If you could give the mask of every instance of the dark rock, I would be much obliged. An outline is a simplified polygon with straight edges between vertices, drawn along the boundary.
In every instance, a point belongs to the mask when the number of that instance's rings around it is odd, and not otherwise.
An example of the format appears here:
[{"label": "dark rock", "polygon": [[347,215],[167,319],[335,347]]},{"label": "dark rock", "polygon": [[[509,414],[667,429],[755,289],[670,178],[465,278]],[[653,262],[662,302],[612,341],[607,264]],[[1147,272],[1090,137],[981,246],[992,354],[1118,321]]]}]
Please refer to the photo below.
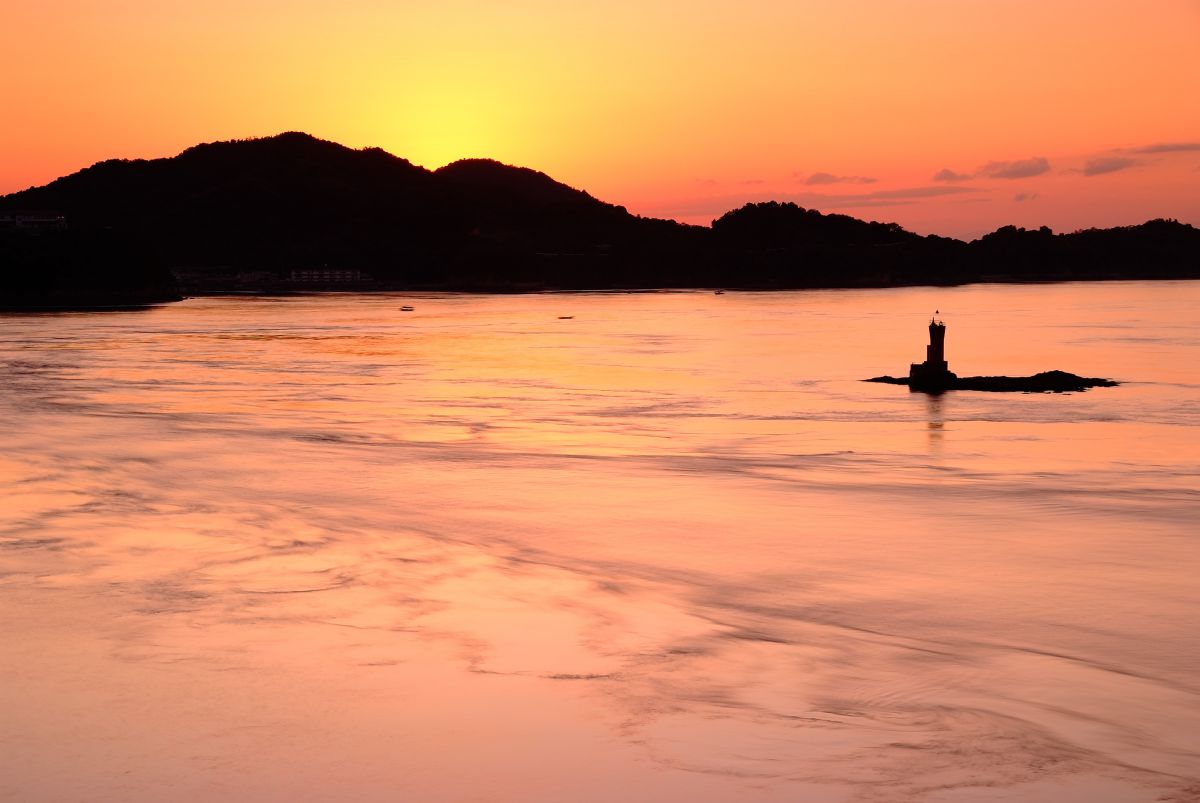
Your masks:
[{"label": "dark rock", "polygon": [[1094,387],[1116,387],[1118,382],[1103,378],[1089,378],[1058,370],[1053,370],[1025,377],[994,376],[956,377],[935,388],[911,384],[910,379],[887,376],[874,377],[863,381],[910,386],[910,390],[931,393],[938,393],[950,390],[966,390],[990,392],[1023,392],[1028,393],[1057,392],[1078,392]]},{"label": "dark rock", "polygon": [[1082,391],[1092,387],[1113,387],[1119,383],[1108,379],[1082,377],[1063,371],[1053,370],[1025,377],[988,376],[959,378],[952,389],[997,392],[1063,392]]}]

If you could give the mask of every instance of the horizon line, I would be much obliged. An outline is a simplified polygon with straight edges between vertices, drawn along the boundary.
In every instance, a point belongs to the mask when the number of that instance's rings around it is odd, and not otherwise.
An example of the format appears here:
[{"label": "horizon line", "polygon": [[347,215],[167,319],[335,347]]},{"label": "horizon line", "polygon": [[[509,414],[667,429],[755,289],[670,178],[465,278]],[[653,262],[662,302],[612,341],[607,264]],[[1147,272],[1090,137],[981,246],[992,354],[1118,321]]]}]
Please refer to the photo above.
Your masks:
[{"label": "horizon line", "polygon": [[[489,162],[513,169],[531,171],[570,189],[583,192],[597,201],[621,209],[638,218],[671,222],[681,226],[709,229],[724,215],[747,206],[774,203],[782,205],[790,204],[826,216],[836,215],[870,223],[898,225],[907,232],[924,237],[937,237],[969,243],[1008,227],[1035,231],[1047,227],[1055,236],[1085,231],[1135,227],[1158,220],[1172,221],[1196,228],[1196,224],[1175,216],[1150,217],[1140,221],[1104,227],[1094,225],[1071,229],[1056,230],[1047,225],[1030,228],[1010,223],[998,226],[970,239],[936,232],[923,234],[905,227],[895,221],[862,218],[842,211],[832,211],[777,197],[767,197],[760,200],[745,200],[739,205],[729,206],[707,223],[690,223],[675,217],[662,217],[631,212],[627,205],[598,198],[587,189],[566,183],[538,168],[506,162],[491,156],[468,156],[456,158],[435,167],[421,164],[378,145],[352,146],[296,129],[288,129],[275,134],[226,138],[197,142],[170,155],[145,157],[110,157],[96,161],[51,179],[40,185],[34,185],[0,194],[0,202],[22,193],[44,188],[56,182],[109,162],[144,162],[169,161],[195,149],[212,146],[270,141],[295,136],[358,153],[379,152],[433,174],[449,166],[466,162]],[[877,206],[894,206],[912,203],[904,198],[927,197],[934,193],[919,191],[927,188],[900,188],[847,196],[848,199],[861,199],[857,205],[862,208]],[[958,194],[975,191],[974,187],[941,188],[937,196],[947,195],[952,188]],[[869,203],[864,195],[879,196],[879,204]]]}]

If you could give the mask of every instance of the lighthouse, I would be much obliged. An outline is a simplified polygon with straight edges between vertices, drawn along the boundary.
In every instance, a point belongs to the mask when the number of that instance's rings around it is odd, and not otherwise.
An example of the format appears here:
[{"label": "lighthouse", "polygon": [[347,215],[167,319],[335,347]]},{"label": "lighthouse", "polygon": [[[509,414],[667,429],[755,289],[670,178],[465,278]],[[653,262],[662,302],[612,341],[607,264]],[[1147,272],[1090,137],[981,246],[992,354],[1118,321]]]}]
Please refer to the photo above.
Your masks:
[{"label": "lighthouse", "polygon": [[944,351],[946,327],[944,323],[932,316],[928,326],[929,334],[929,343],[926,349],[926,360],[922,363],[910,364],[909,383],[910,389],[929,391],[938,391],[947,389],[958,377],[949,370]]}]

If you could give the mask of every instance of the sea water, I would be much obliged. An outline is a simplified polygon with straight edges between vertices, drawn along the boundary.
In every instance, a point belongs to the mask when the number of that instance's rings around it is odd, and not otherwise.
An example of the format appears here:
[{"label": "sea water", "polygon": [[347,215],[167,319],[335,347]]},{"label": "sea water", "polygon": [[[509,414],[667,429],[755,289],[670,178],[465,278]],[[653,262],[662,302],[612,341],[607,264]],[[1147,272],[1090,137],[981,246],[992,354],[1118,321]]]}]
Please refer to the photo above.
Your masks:
[{"label": "sea water", "polygon": [[[0,316],[0,799],[19,801],[911,801],[1188,801],[1200,794],[1200,282],[1112,283],[761,293],[466,295],[338,295],[202,298],[141,311]],[[961,375],[1025,375],[1055,368],[1123,383],[1075,394],[922,393],[858,381],[921,361],[933,311],[946,322],[949,367]]]}]

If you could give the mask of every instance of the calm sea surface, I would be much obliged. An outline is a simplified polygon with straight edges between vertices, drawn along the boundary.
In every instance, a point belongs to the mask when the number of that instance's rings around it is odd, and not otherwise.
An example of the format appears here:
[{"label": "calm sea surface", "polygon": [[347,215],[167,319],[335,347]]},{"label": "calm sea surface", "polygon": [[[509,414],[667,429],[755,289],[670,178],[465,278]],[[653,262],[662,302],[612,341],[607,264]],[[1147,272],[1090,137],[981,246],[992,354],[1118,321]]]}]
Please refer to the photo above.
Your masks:
[{"label": "calm sea surface", "polygon": [[[18,801],[530,801],[538,803],[789,801],[1198,801],[1200,784],[1200,282],[1129,283],[779,293],[203,298],[141,312],[0,316],[0,799]],[[937,308],[948,325],[947,356],[958,374],[1027,374],[1052,368],[1122,380],[1121,387],[1064,395],[953,393],[937,398],[861,381],[923,359],[928,316]]]}]

